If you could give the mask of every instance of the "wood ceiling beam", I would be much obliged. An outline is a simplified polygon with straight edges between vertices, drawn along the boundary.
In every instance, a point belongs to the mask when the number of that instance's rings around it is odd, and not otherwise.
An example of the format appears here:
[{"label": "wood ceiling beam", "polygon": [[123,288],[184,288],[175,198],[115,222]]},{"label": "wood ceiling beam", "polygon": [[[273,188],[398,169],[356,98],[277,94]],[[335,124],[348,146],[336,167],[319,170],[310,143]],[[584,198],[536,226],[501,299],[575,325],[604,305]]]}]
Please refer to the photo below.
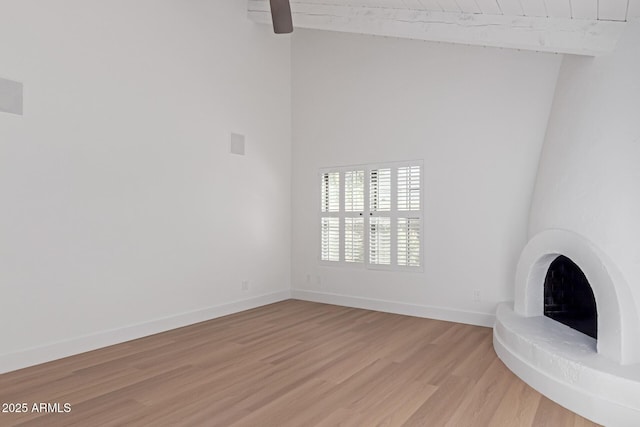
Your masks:
[{"label": "wood ceiling beam", "polygon": [[[394,8],[291,2],[294,27],[433,41],[516,49],[595,56],[613,51],[626,22],[573,19],[550,17],[516,16],[458,13]],[[268,0],[248,0],[248,17],[255,22],[272,24]]]}]

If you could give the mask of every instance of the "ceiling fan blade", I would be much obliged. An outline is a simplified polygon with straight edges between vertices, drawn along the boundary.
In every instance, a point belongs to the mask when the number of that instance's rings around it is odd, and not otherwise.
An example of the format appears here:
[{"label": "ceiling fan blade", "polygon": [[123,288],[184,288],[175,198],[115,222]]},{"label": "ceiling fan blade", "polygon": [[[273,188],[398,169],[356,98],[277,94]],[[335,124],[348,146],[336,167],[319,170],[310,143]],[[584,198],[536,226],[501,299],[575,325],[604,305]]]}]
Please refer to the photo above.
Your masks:
[{"label": "ceiling fan blade", "polygon": [[291,33],[293,29],[291,10],[289,0],[270,0],[270,6],[271,12],[274,31],[276,34]]}]

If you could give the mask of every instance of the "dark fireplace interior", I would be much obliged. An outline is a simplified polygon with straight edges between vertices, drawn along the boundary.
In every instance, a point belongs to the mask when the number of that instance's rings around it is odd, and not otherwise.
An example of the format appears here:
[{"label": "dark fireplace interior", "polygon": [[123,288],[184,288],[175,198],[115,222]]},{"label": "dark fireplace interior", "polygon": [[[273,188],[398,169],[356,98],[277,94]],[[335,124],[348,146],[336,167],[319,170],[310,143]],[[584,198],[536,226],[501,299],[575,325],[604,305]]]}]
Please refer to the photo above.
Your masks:
[{"label": "dark fireplace interior", "polygon": [[544,315],[583,333],[597,339],[597,314],[595,298],[592,290],[584,274],[577,265],[565,256],[558,256],[551,264],[546,275],[544,285]]}]

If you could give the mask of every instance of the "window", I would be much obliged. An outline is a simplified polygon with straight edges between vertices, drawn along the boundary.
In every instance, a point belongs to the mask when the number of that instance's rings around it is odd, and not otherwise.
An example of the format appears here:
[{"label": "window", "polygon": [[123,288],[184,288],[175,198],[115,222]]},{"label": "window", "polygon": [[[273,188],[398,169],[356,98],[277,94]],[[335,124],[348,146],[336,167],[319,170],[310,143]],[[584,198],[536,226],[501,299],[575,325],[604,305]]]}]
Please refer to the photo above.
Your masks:
[{"label": "window", "polygon": [[325,169],[320,172],[321,189],[320,234],[321,239],[320,258],[323,263],[338,265],[357,265],[369,268],[390,269],[422,269],[422,161],[407,162]]}]

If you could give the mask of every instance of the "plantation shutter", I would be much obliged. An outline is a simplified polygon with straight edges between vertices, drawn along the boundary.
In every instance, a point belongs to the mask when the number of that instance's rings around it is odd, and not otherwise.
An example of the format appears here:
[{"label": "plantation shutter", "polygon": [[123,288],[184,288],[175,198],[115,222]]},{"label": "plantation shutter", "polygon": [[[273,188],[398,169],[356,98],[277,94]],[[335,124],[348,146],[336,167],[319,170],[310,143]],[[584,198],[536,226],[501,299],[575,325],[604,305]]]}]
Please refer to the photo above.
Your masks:
[{"label": "plantation shutter", "polygon": [[399,218],[397,227],[398,235],[397,262],[399,266],[405,266],[420,267],[420,232],[421,226],[419,218]]},{"label": "plantation shutter", "polygon": [[340,244],[339,231],[339,218],[335,217],[323,217],[321,220],[321,259],[325,261],[340,261],[339,248]]},{"label": "plantation shutter", "polygon": [[340,172],[330,172],[322,174],[321,183],[321,212],[339,212],[340,181]]},{"label": "plantation shutter", "polygon": [[344,261],[350,263],[364,263],[364,220],[363,215],[365,196],[364,190],[365,170],[349,170],[344,172],[344,204],[345,208],[344,221]]},{"label": "plantation shutter", "polygon": [[372,169],[370,172],[370,211],[377,212],[390,211],[391,207],[391,169],[387,168],[382,169]]},{"label": "plantation shutter", "polygon": [[391,222],[389,217],[370,217],[369,238],[369,261],[371,264],[384,265],[390,265],[391,261]]},{"label": "plantation shutter", "polygon": [[362,212],[364,208],[364,170],[345,171],[345,212]]},{"label": "plantation shutter", "polygon": [[397,209],[400,211],[416,211],[420,210],[420,166],[409,166],[405,167],[399,167],[397,175],[397,194],[398,200]]},{"label": "plantation shutter", "polygon": [[340,218],[337,216],[329,216],[333,213],[339,213],[340,207],[340,172],[329,172],[321,175],[321,211],[324,215],[320,218],[321,226],[321,260],[326,261],[340,261]]},{"label": "plantation shutter", "polygon": [[345,262],[360,263],[364,262],[364,218],[360,217],[358,218],[345,218]]},{"label": "plantation shutter", "polygon": [[419,267],[421,258],[420,249],[421,251],[421,217],[420,213],[421,209],[421,202],[420,198],[421,190],[421,170],[420,166],[407,166],[398,168],[397,177],[397,207],[398,211],[397,230],[397,264],[400,266]]}]

